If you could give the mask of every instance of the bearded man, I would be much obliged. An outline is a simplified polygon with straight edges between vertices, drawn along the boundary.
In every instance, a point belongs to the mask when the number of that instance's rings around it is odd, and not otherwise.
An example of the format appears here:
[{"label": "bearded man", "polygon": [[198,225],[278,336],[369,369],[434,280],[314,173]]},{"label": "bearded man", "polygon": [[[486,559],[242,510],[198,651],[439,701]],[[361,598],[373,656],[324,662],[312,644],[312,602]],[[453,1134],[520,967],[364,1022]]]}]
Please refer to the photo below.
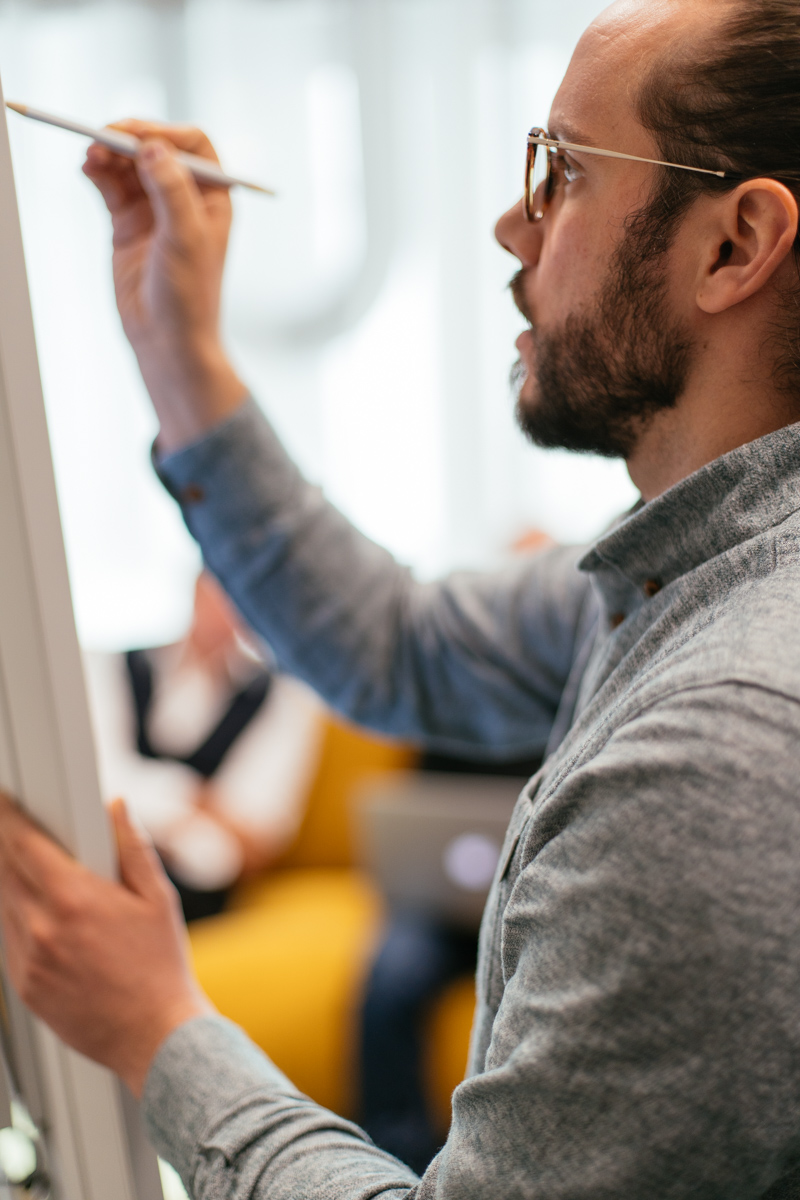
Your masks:
[{"label": "bearded man", "polygon": [[307,1100],[235,1029],[211,1013],[190,979],[168,890],[149,852],[117,809],[122,885],[101,882],[72,862],[7,805],[2,824],[3,906],[11,971],[25,999],[67,1041],[118,1071],[142,1099],[153,1139],[197,1198],[612,1200],[800,1197],[800,424],[800,1],[790,0],[619,0],[583,36],[555,101],[549,131],[530,135],[525,200],[500,220],[497,237],[521,264],[513,292],[531,327],[519,338],[518,409],[522,428],[538,443],[623,456],[643,499],[633,512],[587,552],[556,549],[503,573],[419,586],[384,552],[361,537],[297,474],[229,363],[218,337],[218,301],[230,207],[221,191],[200,192],[163,143],[213,154],[199,133],[130,124],[147,141],[134,167],[94,147],[86,167],[113,214],[118,305],[161,421],[157,461],[210,565],[286,669],[304,678],[353,719],[452,753],[523,757],[548,747],[544,766],[520,795],[484,917],[470,1073],[454,1094],[449,1140],[421,1179],[378,1149],[356,1128]]}]

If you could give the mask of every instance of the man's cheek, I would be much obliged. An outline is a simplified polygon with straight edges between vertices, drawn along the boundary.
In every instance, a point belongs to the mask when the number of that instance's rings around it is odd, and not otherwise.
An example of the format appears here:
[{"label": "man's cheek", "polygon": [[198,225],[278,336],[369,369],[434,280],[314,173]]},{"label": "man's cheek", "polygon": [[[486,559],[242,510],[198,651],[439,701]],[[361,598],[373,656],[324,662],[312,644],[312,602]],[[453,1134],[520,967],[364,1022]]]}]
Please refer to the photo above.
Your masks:
[{"label": "man's cheek", "polygon": [[564,221],[553,232],[552,238],[545,240],[534,284],[536,292],[536,310],[543,325],[559,325],[570,315],[585,308],[587,303],[600,289],[607,260],[597,251],[598,232],[583,222],[566,218],[563,209],[559,216]]}]

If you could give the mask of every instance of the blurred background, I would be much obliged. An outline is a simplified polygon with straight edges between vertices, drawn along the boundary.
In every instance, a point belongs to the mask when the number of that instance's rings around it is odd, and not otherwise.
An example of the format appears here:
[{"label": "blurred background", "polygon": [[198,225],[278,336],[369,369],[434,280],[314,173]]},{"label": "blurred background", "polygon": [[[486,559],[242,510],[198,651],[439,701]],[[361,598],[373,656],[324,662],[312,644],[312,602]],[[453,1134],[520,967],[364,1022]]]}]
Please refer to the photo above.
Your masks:
[{"label": "blurred background", "polygon": [[[505,289],[515,264],[492,240],[493,221],[519,196],[528,127],[546,123],[550,103],[580,30],[603,5],[595,0],[371,0],[0,0],[0,67],[6,96],[98,125],[125,115],[199,123],[212,135],[225,166],[276,187],[277,201],[238,193],[226,293],[226,332],[236,363],[303,468],[359,526],[426,577],[460,566],[489,566],[533,525],[561,540],[587,541],[636,497],[622,464],[532,449],[515,429],[508,377],[522,323]],[[106,649],[171,641],[187,628],[197,553],[148,465],[154,425],[134,361],[120,330],[111,288],[109,224],[102,203],[80,173],[85,141],[9,115],[35,319],[79,629],[84,645]]]},{"label": "blurred background", "polygon": [[[225,167],[275,187],[277,200],[237,192],[225,301],[226,337],[236,364],[301,466],[359,526],[427,579],[455,567],[492,567],[535,528],[561,541],[588,542],[637,497],[622,464],[531,448],[517,431],[508,379],[522,322],[506,288],[516,264],[492,239],[494,221],[521,195],[526,133],[544,123],[574,43],[603,0],[4,0],[0,0],[0,72],[6,97],[97,125],[128,115],[200,124],[213,137]],[[172,711],[200,742],[217,719],[219,661],[198,651],[208,642],[228,671],[242,630],[200,586],[189,633],[199,555],[148,461],[156,424],[116,314],[111,279],[109,222],[102,202],[80,172],[86,141],[8,114],[35,321],[79,634],[88,651],[161,647],[148,653],[85,655],[105,795],[128,795],[189,902],[203,902],[189,928],[194,966],[206,993],[314,1100],[363,1121],[376,1141],[421,1169],[447,1134],[451,1093],[463,1076],[473,1009],[477,922],[512,804],[538,762],[458,763],[355,730],[287,678],[266,679],[264,665],[247,659],[248,688],[261,689],[240,741],[200,779],[188,746],[172,752],[166,711],[155,711],[156,754],[143,750],[141,733],[153,725],[136,680],[172,696]],[[417,873],[420,895],[394,893]],[[419,829],[421,805],[440,823]],[[171,1175],[164,1196],[183,1194]]]}]

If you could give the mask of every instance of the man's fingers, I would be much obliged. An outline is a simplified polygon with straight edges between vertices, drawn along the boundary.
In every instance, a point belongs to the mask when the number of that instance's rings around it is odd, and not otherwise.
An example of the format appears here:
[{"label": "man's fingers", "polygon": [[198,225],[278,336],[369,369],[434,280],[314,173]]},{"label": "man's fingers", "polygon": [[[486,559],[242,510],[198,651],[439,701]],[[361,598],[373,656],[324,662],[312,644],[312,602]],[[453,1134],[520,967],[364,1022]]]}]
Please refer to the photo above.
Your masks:
[{"label": "man's fingers", "polygon": [[199,191],[187,169],[177,162],[174,156],[162,142],[152,141],[145,143],[136,161],[142,185],[147,193],[153,210],[157,226],[164,230],[171,241],[179,245],[198,230],[201,216],[201,200]]},{"label": "man's fingers", "polygon": [[33,895],[40,896],[45,895],[44,886],[46,882],[48,894],[52,894],[56,885],[67,878],[74,870],[79,869],[77,863],[7,796],[0,794],[0,880],[12,877]]},{"label": "man's fingers", "polygon": [[170,142],[179,150],[206,158],[215,163],[219,163],[219,159],[210,140],[202,130],[188,125],[178,125],[143,121],[135,119],[126,119],[112,124],[108,127],[132,134],[142,140],[160,139]]},{"label": "man's fingers", "polygon": [[[127,202],[129,194],[129,184],[117,171],[107,168],[102,168],[87,160],[82,169],[87,178],[92,182],[100,193],[109,211],[113,215]],[[137,179],[137,186],[142,189]]]},{"label": "man's fingers", "polygon": [[113,153],[108,148],[94,142],[89,146],[82,170],[87,177],[98,189],[112,215],[144,196],[143,187],[133,160]]},{"label": "man's fingers", "polygon": [[84,170],[91,174],[107,172],[120,179],[128,181],[140,188],[134,161],[132,157],[115,153],[110,149],[100,143],[90,143],[87,149]]},{"label": "man's fingers", "polygon": [[132,821],[124,800],[118,799],[111,804],[110,809],[117,845],[120,875],[123,882],[132,892],[144,898],[162,898],[168,881],[159,860],[150,842],[141,834]]},{"label": "man's fingers", "polygon": [[28,985],[32,971],[52,950],[58,939],[56,931],[58,925],[43,896],[36,895],[15,875],[4,874],[0,888],[0,919],[2,923],[5,963],[10,978],[18,992],[26,1002],[29,998]]},{"label": "man's fingers", "polygon": [[29,920],[31,909],[37,902],[17,877],[5,875],[0,886],[0,914],[6,937],[6,949],[10,951],[12,941],[23,945],[28,939]]}]

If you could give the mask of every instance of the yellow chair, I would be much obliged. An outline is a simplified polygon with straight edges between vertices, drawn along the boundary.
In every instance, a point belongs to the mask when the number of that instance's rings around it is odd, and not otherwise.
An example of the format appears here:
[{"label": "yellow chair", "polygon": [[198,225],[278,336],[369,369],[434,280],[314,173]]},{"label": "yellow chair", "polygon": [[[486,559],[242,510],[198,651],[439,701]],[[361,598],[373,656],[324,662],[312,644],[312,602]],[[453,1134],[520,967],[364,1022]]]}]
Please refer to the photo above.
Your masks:
[{"label": "yellow chair", "polygon": [[[317,774],[297,837],[274,869],[240,886],[225,914],[192,924],[190,935],[195,968],[202,986],[220,1011],[242,1026],[301,1090],[320,1103],[348,1117],[357,1110],[357,1027],[365,979],[383,923],[382,899],[370,879],[356,869],[350,813],[351,798],[361,779],[381,772],[412,769],[418,759],[415,750],[369,735],[333,717],[327,719]],[[463,1077],[474,1004],[473,983],[468,979],[452,984],[434,1006],[426,1029],[425,1080],[443,1137],[448,1127],[451,1092]]]}]

